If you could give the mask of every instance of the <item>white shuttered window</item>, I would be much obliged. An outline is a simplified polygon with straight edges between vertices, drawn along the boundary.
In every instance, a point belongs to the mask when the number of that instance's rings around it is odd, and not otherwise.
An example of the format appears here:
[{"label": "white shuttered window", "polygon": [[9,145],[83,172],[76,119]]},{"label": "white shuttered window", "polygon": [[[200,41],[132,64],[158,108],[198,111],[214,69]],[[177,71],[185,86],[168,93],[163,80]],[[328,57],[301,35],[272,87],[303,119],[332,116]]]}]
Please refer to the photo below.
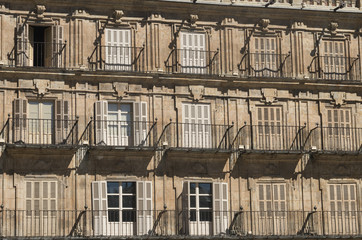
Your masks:
[{"label": "white shuttered window", "polygon": [[131,47],[131,29],[106,29],[105,34],[106,50],[105,48],[106,59],[105,66],[107,70],[127,71],[131,70],[131,52],[132,54]]},{"label": "white shuttered window", "polygon": [[206,72],[206,45],[205,34],[203,33],[181,32],[180,37],[180,51],[181,67],[181,71],[185,73],[190,73],[201,74]]}]

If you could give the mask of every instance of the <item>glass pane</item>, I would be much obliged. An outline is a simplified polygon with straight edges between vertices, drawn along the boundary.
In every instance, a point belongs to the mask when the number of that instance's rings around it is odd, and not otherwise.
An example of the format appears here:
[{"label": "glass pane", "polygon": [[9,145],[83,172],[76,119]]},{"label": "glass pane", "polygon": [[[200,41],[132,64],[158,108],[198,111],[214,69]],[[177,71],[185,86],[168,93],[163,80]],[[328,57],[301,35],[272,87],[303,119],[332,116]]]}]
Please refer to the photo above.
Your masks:
[{"label": "glass pane", "polygon": [[190,196],[190,206],[191,208],[195,208],[196,206],[196,197],[194,196]]},{"label": "glass pane", "polygon": [[108,210],[108,221],[111,222],[119,222],[119,211],[117,210]]},{"label": "glass pane", "polygon": [[136,220],[136,214],[135,210],[123,210],[122,213],[122,218],[123,222],[135,222]]},{"label": "glass pane", "polygon": [[196,210],[190,210],[190,221],[196,221]]},{"label": "glass pane", "polygon": [[190,194],[195,194],[196,192],[196,183],[190,183]]},{"label": "glass pane", "polygon": [[199,203],[200,207],[205,208],[212,208],[212,200],[210,196],[200,196],[199,199]]},{"label": "glass pane", "polygon": [[136,183],[134,182],[123,182],[122,185],[122,193],[128,193],[135,194],[136,192]]},{"label": "glass pane", "polygon": [[117,182],[107,182],[107,193],[119,193],[119,183]]},{"label": "glass pane", "polygon": [[118,208],[119,206],[119,197],[118,195],[112,196],[113,195],[107,197],[108,201],[108,207],[113,208]]},{"label": "glass pane", "polygon": [[200,210],[200,221],[212,221],[212,211],[210,210]]},{"label": "glass pane", "polygon": [[199,193],[202,194],[211,194],[212,192],[211,183],[199,183]]},{"label": "glass pane", "polygon": [[123,206],[121,207],[126,208],[136,208],[136,200],[135,196],[123,196],[122,198],[123,204],[122,202]]}]

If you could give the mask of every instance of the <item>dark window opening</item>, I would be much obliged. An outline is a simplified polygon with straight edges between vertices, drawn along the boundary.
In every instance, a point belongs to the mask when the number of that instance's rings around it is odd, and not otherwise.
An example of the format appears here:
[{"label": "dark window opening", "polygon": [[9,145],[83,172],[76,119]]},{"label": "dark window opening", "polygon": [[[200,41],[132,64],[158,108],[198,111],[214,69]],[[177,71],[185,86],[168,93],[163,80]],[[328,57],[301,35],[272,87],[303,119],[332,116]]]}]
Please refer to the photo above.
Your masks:
[{"label": "dark window opening", "polygon": [[51,51],[50,36],[51,32],[49,27],[31,26],[30,31],[30,37],[32,48],[32,54],[33,66],[38,67],[45,67],[47,64],[48,58]]}]

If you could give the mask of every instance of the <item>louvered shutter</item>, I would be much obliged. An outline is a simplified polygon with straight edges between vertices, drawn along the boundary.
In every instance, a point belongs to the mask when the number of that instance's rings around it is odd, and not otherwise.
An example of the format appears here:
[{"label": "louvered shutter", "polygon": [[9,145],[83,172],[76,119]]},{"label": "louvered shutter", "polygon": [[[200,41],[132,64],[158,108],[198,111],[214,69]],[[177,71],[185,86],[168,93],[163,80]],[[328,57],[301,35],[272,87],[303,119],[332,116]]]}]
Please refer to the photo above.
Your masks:
[{"label": "louvered shutter", "polygon": [[182,32],[180,37],[181,41],[180,47],[181,49],[181,58],[182,72],[189,73],[204,73],[206,70],[206,54],[205,49],[206,47],[205,34],[201,33],[192,33]]},{"label": "louvered shutter", "polygon": [[134,142],[135,146],[143,145],[144,146],[148,146],[150,142],[145,142],[147,135],[148,131],[147,112],[147,103],[145,102],[135,102],[134,105]]},{"label": "louvered shutter", "polygon": [[106,68],[110,70],[116,70],[127,71],[131,70],[131,30],[127,29],[106,29],[106,35],[105,33],[106,39]]},{"label": "louvered shutter", "polygon": [[95,104],[95,120],[96,144],[107,144],[107,138],[108,132],[107,128],[108,110],[108,102],[106,101],[97,101]]},{"label": "louvered shutter", "polygon": [[51,61],[52,67],[61,67],[63,63],[63,61],[62,54],[64,41],[63,36],[63,26],[57,25],[52,26],[51,52],[52,52],[51,57]]},{"label": "louvered shutter", "polygon": [[257,76],[271,76],[276,74],[270,71],[271,70],[275,71],[278,70],[278,63],[276,43],[276,38],[258,37],[257,36],[254,40],[255,45],[255,52],[254,63]]},{"label": "louvered shutter", "polygon": [[55,125],[56,143],[63,143],[64,139],[65,141],[68,135],[71,128],[72,127],[70,122],[69,121],[69,102],[66,100],[56,100],[55,119]]},{"label": "louvered shutter", "polygon": [[16,48],[17,54],[13,57],[16,58],[16,62],[18,66],[29,66],[30,47],[31,47],[29,40],[29,25],[22,22],[18,22],[16,28],[17,32],[16,37],[17,43],[16,45],[17,49]]},{"label": "louvered shutter", "polygon": [[27,132],[27,100],[19,98],[15,99],[14,98],[13,107],[14,112],[13,115],[13,130],[14,128],[13,137],[13,142],[22,141],[26,142]]},{"label": "louvered shutter", "polygon": [[92,183],[92,191],[93,217],[94,235],[98,236],[102,235],[106,235],[107,231],[107,185],[106,181],[95,181],[93,182]]},{"label": "louvered shutter", "polygon": [[327,134],[327,142],[326,147],[330,150],[350,150],[353,148],[351,136],[352,135],[351,126],[351,113],[350,109],[327,109],[327,127],[328,125]]},{"label": "louvered shutter", "polygon": [[148,233],[152,228],[153,221],[152,216],[152,182],[148,181],[138,181],[137,184],[137,234],[140,235],[144,235]]},{"label": "louvered shutter", "polygon": [[213,183],[213,218],[214,216],[213,224],[214,234],[217,235],[221,233],[226,233],[226,232],[228,225],[228,200],[227,183]]}]

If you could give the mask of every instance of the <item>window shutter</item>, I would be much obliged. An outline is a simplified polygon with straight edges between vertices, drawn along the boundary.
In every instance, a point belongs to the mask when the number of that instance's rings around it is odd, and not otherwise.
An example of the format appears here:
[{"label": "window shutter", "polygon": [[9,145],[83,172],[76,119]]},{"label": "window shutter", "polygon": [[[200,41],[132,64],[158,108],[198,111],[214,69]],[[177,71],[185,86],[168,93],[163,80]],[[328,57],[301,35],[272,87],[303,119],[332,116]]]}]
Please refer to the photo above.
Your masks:
[{"label": "window shutter", "polygon": [[16,142],[21,140],[25,142],[27,123],[27,100],[19,98],[15,98],[13,104],[13,119],[13,125],[14,131],[13,142]]},{"label": "window shutter", "polygon": [[182,201],[182,210],[180,214],[179,212],[179,216],[181,216],[181,220],[178,220],[182,222],[182,226],[181,233],[184,234],[189,234],[189,219],[190,215],[189,200],[189,195],[190,189],[189,191],[190,183],[189,181],[185,181],[183,182]]},{"label": "window shutter", "polygon": [[14,56],[17,60],[17,64],[20,66],[28,66],[29,64],[29,45],[30,47],[29,38],[29,28],[28,24],[24,24],[23,22],[19,22],[18,21],[16,31],[17,29],[16,41],[17,39],[17,53],[16,57],[14,54]]},{"label": "window shutter", "polygon": [[152,218],[152,182],[148,181],[138,181],[137,184],[137,234],[140,235],[144,235],[148,233],[152,228],[152,223],[153,225]]},{"label": "window shutter", "polygon": [[226,232],[228,225],[228,200],[227,183],[213,183],[213,212],[214,222],[213,220],[214,228],[214,234],[217,235],[221,233],[226,233]]},{"label": "window shutter", "polygon": [[55,25],[53,26],[52,27],[52,41],[51,39],[52,45],[52,59],[51,57],[53,67],[61,67],[63,59],[62,58],[61,51],[63,47],[64,42],[63,37],[63,26]]},{"label": "window shutter", "polygon": [[55,108],[55,121],[56,139],[56,143],[62,143],[66,138],[69,133],[68,131],[71,126],[69,126],[70,122],[68,121],[69,119],[69,102],[66,100],[56,100]]},{"label": "window shutter", "polygon": [[108,108],[108,102],[106,101],[97,101],[95,104],[95,124],[96,140],[96,144],[106,144],[107,142],[107,128]]},{"label": "window shutter", "polygon": [[147,103],[145,102],[135,102],[134,105],[134,135],[135,143],[134,141],[135,146],[141,145],[148,146],[148,142],[144,142],[146,138],[148,132],[147,111]]},{"label": "window shutter", "polygon": [[94,222],[94,233],[96,236],[101,235],[105,235],[107,232],[107,191],[106,187],[107,185],[106,181],[95,181],[93,182],[92,183],[92,198]]}]

